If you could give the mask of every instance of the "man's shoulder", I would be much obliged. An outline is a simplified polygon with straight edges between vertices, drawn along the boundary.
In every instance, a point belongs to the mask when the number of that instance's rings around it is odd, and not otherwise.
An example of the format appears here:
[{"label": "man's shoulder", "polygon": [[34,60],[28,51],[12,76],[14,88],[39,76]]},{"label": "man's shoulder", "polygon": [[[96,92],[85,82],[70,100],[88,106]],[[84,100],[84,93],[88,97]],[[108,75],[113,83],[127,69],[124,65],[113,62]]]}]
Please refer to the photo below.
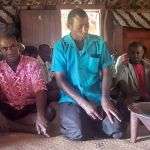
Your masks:
[{"label": "man's shoulder", "polygon": [[55,45],[57,45],[65,43],[70,43],[70,35],[66,35],[62,37],[55,42]]},{"label": "man's shoulder", "polygon": [[88,34],[88,39],[91,40],[99,42],[102,42],[103,44],[104,40],[102,36],[100,36],[92,34]]},{"label": "man's shoulder", "polygon": [[57,40],[54,45],[54,51],[57,51],[55,50],[63,52],[67,50],[68,50],[68,49],[72,43],[72,39],[71,39],[70,35],[67,35]]},{"label": "man's shoulder", "polygon": [[21,58],[22,56],[22,60],[30,61],[33,62],[37,61],[37,59],[29,56],[22,55]]},{"label": "man's shoulder", "polygon": [[22,60],[24,64],[25,65],[34,66],[39,64],[39,61],[35,58],[27,56],[23,56],[22,54]]}]

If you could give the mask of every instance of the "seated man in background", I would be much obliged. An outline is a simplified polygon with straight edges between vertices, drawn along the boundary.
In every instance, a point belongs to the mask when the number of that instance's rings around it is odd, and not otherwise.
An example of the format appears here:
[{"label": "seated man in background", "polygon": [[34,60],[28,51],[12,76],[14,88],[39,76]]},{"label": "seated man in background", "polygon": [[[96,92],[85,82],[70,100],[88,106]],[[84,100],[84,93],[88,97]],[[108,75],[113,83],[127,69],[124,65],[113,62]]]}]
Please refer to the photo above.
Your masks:
[{"label": "seated man in background", "polygon": [[128,105],[134,102],[143,101],[149,101],[150,99],[150,62],[148,59],[144,59],[146,49],[144,45],[142,43],[136,42],[132,42],[128,47],[128,52],[129,62],[123,63],[118,66],[117,77],[117,83],[121,89],[126,99],[126,104]]},{"label": "seated man in background", "polygon": [[37,58],[43,66],[45,73],[45,77],[47,82],[48,96],[48,100],[53,101],[57,101],[59,97],[59,89],[56,82],[54,75],[54,73],[50,71],[49,72],[49,68],[51,68],[51,47],[50,49],[49,45],[45,44],[43,44],[39,46],[38,52],[38,56]]},{"label": "seated man in background", "polygon": [[0,129],[3,131],[14,131],[27,132],[31,132],[35,133],[36,130],[41,135],[49,136],[47,133],[48,122],[54,117],[50,108],[47,103],[47,93],[46,82],[44,79],[44,72],[42,67],[38,61],[32,57],[24,56],[20,54],[20,48],[15,38],[11,36],[5,36],[0,36],[0,48],[3,53],[4,59],[0,63],[0,90],[1,94],[0,101]]},{"label": "seated man in background", "polygon": [[[127,54],[123,55],[119,58],[122,60],[117,60],[120,62],[118,66],[116,67],[118,68],[116,76],[116,82],[115,86],[116,86],[119,92],[121,92],[121,95],[120,98],[118,92],[117,94],[120,109],[122,109],[122,114],[127,114],[123,116],[125,117],[125,120],[129,121],[129,112],[127,107],[131,104],[137,102],[146,101],[150,101],[150,62],[148,59],[144,59],[146,49],[144,45],[142,43],[138,42],[132,42],[128,47],[128,49]],[[128,60],[127,62],[126,56],[128,55]]]},{"label": "seated man in background", "polygon": [[[121,138],[123,134],[122,133],[120,119],[117,111],[110,100],[109,93],[109,68],[113,63],[109,53],[105,42],[102,37],[94,35],[88,34],[89,24],[88,20],[88,16],[85,11],[79,8],[76,8],[71,11],[68,16],[68,28],[70,29],[71,33],[65,36],[59,40],[55,43],[54,48],[52,60],[52,66],[51,70],[55,72],[55,76],[58,84],[61,90],[61,96],[59,102],[60,103],[59,107],[60,129],[62,134],[67,138],[71,140],[87,140],[90,138],[99,137],[103,136],[103,132],[109,136],[115,138]],[[104,116],[102,116],[102,112],[106,112]]]}]

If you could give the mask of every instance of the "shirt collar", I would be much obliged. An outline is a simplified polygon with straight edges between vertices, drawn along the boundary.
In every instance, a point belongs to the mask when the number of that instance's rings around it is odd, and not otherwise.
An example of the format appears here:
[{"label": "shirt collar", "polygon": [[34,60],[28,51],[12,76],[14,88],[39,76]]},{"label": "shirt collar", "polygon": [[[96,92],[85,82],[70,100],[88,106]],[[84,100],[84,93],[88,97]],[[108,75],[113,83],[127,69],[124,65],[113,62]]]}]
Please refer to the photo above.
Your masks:
[{"label": "shirt collar", "polygon": [[[85,51],[89,48],[87,47],[91,47],[89,46],[94,42],[96,42],[100,39],[96,37],[98,36],[90,35],[92,34],[87,34],[86,38],[85,39],[84,46],[82,51]],[[75,42],[71,35],[71,32],[70,34],[63,37],[63,39],[65,43],[66,44],[68,45],[66,46],[72,47],[76,47]]]}]

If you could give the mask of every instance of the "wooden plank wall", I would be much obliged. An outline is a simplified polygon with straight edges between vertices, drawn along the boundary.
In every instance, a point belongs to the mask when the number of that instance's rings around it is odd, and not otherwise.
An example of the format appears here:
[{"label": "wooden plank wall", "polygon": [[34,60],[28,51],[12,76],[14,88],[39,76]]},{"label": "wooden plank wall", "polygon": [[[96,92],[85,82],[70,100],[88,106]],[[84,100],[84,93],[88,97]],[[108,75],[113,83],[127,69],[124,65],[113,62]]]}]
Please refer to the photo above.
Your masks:
[{"label": "wooden plank wall", "polygon": [[21,22],[22,40],[22,42],[26,45],[32,45],[37,47],[41,44],[47,44],[52,47],[54,42],[61,36],[61,24],[60,15],[59,11],[55,10],[22,10],[20,14]]},{"label": "wooden plank wall", "polygon": [[150,58],[150,30],[143,29],[139,29],[124,27],[116,26],[118,27],[114,27],[113,32],[113,49],[117,51],[119,55],[127,51],[128,46],[131,42],[135,41],[142,42],[147,48],[147,52],[146,57],[149,58]]},{"label": "wooden plank wall", "polygon": [[146,57],[149,58],[150,58],[150,30],[142,29],[137,29],[125,28],[123,32],[124,32],[123,37],[124,41],[123,45],[124,44],[123,46],[125,50],[126,50],[129,44],[130,43],[134,41],[138,41],[143,43],[146,47],[147,48],[147,52]]}]

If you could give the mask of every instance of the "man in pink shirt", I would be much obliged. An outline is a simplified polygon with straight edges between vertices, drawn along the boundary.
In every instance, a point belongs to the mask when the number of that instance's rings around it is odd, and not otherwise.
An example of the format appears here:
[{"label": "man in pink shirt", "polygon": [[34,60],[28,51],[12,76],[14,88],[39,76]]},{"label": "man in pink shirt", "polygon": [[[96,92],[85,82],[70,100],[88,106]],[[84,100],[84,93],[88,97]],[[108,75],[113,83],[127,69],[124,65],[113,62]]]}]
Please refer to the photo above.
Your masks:
[{"label": "man in pink shirt", "polygon": [[47,136],[49,136],[47,133],[48,121],[51,117],[52,112],[50,107],[47,107],[47,94],[46,81],[45,81],[43,68],[37,60],[33,58],[26,56],[21,55],[19,51],[19,47],[17,42],[14,37],[6,36],[2,36],[0,39],[0,48],[4,56],[4,60],[0,62],[0,91],[1,95],[0,100],[0,121],[0,129],[5,130],[12,131],[22,131],[33,132],[37,131],[39,135],[40,134]]}]

